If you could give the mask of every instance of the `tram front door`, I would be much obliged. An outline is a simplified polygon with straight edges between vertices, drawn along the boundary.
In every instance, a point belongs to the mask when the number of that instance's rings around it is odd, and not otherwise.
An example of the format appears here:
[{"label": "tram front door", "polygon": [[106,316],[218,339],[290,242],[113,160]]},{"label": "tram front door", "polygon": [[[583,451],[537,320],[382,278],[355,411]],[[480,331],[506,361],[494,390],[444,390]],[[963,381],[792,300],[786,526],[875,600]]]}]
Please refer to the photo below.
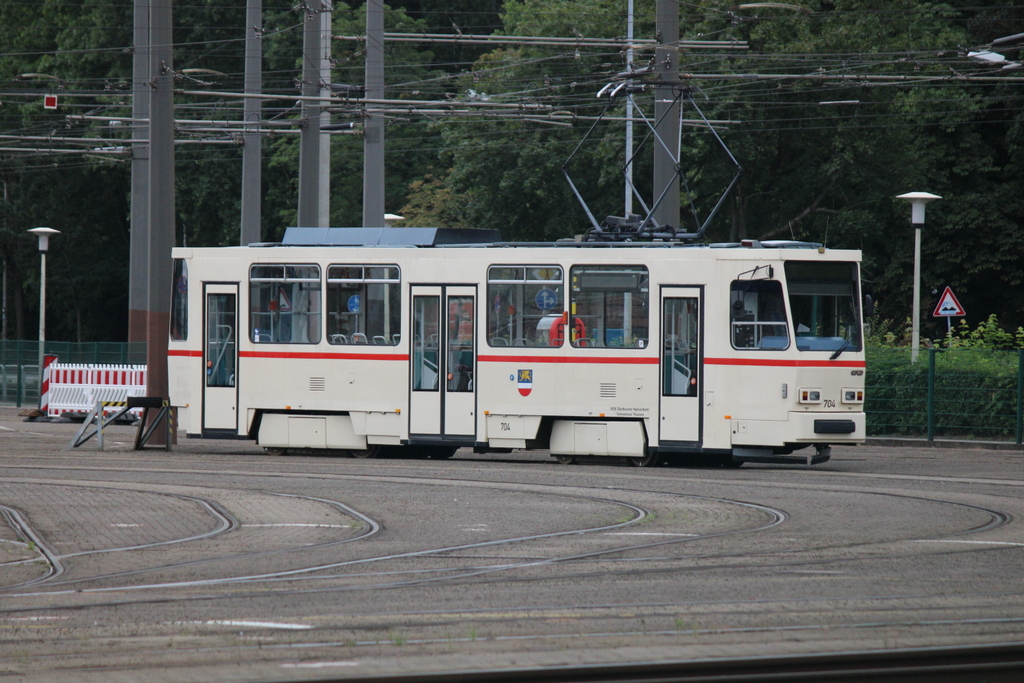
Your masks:
[{"label": "tram front door", "polygon": [[660,402],[659,439],[663,446],[697,446],[702,439],[701,424],[702,403],[700,399],[702,383],[702,338],[701,289],[694,287],[663,287],[662,292],[662,389]]},{"label": "tram front door", "polygon": [[237,433],[238,423],[237,408],[238,400],[236,376],[237,372],[237,310],[238,284],[208,284],[204,285],[205,303],[203,363],[205,376],[203,383],[203,413],[202,428],[204,433],[209,432],[227,431]]},{"label": "tram front door", "polygon": [[476,431],[476,389],[475,385],[476,353],[475,331],[476,291],[472,286],[439,285],[435,286],[413,285],[412,292],[411,389],[409,424],[410,439],[445,440],[462,442],[473,441]]}]

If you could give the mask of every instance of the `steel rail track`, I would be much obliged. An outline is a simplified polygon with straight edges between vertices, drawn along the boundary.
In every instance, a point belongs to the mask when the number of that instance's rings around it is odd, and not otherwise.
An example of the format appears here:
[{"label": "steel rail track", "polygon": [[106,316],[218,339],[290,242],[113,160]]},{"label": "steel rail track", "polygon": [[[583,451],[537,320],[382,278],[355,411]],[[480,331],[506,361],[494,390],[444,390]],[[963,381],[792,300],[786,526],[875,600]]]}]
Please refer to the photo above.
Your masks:
[{"label": "steel rail track", "polygon": [[[467,682],[499,680],[518,681],[604,681],[595,674],[606,668],[616,672],[608,681],[682,681],[841,680],[839,666],[845,660],[849,669],[858,671],[857,677],[848,680],[945,682],[952,680],[967,683],[992,683],[1003,678],[978,678],[977,674],[996,664],[1019,676],[1018,663],[1024,661],[1024,641],[965,647],[960,646],[833,652],[799,655],[643,662],[630,662],[613,665],[582,665],[511,669],[488,669],[468,672],[454,671],[435,674],[397,675],[314,679],[318,681],[378,682],[412,683],[455,680],[465,674]],[[176,656],[192,653],[207,655],[222,653],[213,663],[232,663],[247,656],[276,662],[289,661],[299,669],[303,662],[286,656],[300,654],[316,663],[337,648],[370,647],[378,649],[384,645],[380,638],[365,640],[329,640],[312,642],[209,645],[174,649]],[[433,645],[450,646],[455,643],[528,643],[540,641],[561,642],[637,636],[679,635],[679,631],[663,632],[646,630],[630,632],[478,637],[410,639],[394,646]],[[938,659],[927,668],[920,663],[913,670],[927,678],[900,678],[896,663],[876,661],[885,654],[900,657],[902,652],[921,662],[932,653]],[[957,658],[974,650],[997,653],[999,661],[967,661],[961,672],[975,677],[949,678],[939,674],[956,670]],[[736,632],[748,635],[761,631],[791,631],[834,628],[830,623],[786,628],[773,627],[730,629],[711,629],[708,633]],[[159,657],[169,652],[165,646],[146,649],[104,650],[104,659],[127,654]],[[83,667],[58,667],[63,671],[134,671],[135,667],[112,665]],[[63,652],[33,655],[34,660],[62,662],[69,654]],[[733,667],[754,672],[740,677],[720,677]],[[894,622],[846,625],[851,628],[892,627]],[[998,650],[1004,648],[1021,653],[1005,660]],[[877,666],[867,667],[855,663],[862,656]],[[57,643],[80,644],[80,639],[60,638]],[[698,674],[707,676],[705,669],[719,671],[716,676],[701,678]],[[0,662],[21,659],[17,657],[0,656]],[[293,679],[267,679],[284,683]],[[956,624],[953,619],[935,623]],[[1018,683],[1022,677],[1007,679]]]},{"label": "steel rail track", "polygon": [[[453,681],[457,683],[473,683],[477,681],[552,681],[705,681],[802,680],[858,681],[873,680],[912,681],[1023,681],[1024,645],[1013,643],[1003,646],[964,648],[934,648],[914,650],[831,653],[825,655],[648,663],[607,667],[546,667],[537,669],[448,672],[436,675],[420,674],[414,677],[388,676],[321,680],[367,681],[405,683],[409,681]],[[1010,515],[1002,511],[950,500],[886,492],[851,490],[851,493],[886,496],[967,507],[990,515],[988,520],[971,528],[936,534],[930,537],[970,534],[993,529],[1010,522]],[[613,548],[597,552],[544,559],[544,564],[572,561],[590,561],[589,555],[597,556],[634,549],[687,542],[694,539],[687,538]],[[788,551],[764,551],[767,555],[859,547],[914,540],[910,538],[895,538],[886,540],[795,549]],[[625,493],[685,496],[662,491],[615,488]],[[785,564],[859,561],[863,558],[803,560]],[[394,585],[416,585],[420,581],[398,584],[379,584],[362,588],[384,588]],[[852,627],[888,626],[892,623],[846,624]],[[748,567],[777,566],[781,563],[746,565],[737,564],[727,566]],[[353,475],[365,479],[387,479],[391,476]],[[668,558],[639,558],[622,561],[639,562]],[[509,563],[491,570],[496,572],[517,566]],[[977,548],[931,553],[974,552]],[[732,482],[744,486],[755,486],[755,481]],[[451,485],[465,485],[465,481],[445,480]],[[210,475],[210,470],[193,470],[195,474]],[[551,577],[540,577],[512,580],[547,580]],[[262,591],[245,595],[263,596],[269,593]],[[481,482],[493,488],[500,489],[494,482]],[[442,552],[449,549],[432,549],[423,553]],[[454,580],[462,577],[443,577],[435,580]],[[910,554],[885,555],[896,559]],[[271,580],[261,575],[251,580]],[[600,572],[591,575],[606,575],[617,572]],[[218,597],[239,598],[238,594]],[[558,575],[561,580],[574,575]],[[318,642],[313,647],[330,645]],[[294,580],[287,576],[276,580]],[[112,666],[110,670],[127,670]],[[225,648],[226,653],[239,651]],[[235,476],[241,472],[223,473]],[[527,567],[534,563],[518,563]],[[734,553],[720,556],[740,556]],[[511,580],[507,577],[493,580]],[[682,571],[676,568],[665,571]]]},{"label": "steel rail track", "polygon": [[[485,575],[530,567],[593,559],[626,552],[766,529],[784,522],[786,513],[755,504],[727,499],[667,493],[662,491],[630,489],[616,487],[611,490],[648,495],[664,495],[724,502],[758,508],[773,516],[768,524],[757,527],[669,540],[619,546],[588,553],[495,565],[460,567],[434,571],[442,576],[355,586],[340,586],[272,591],[272,594],[300,594],[393,588],[469,579],[499,581],[546,581],[550,577],[499,577],[485,580]],[[189,581],[50,592],[100,593],[114,591],[203,586],[222,584],[286,580],[290,578],[307,578],[310,573],[335,568],[413,557],[435,555],[454,551],[612,529],[638,522],[646,512],[639,512],[640,516],[623,524],[482,542],[337,562],[262,574]],[[1009,520],[1009,515],[1000,511],[948,500],[883,492],[867,492],[874,495],[961,506],[989,514],[990,521],[972,528],[934,535],[930,538],[981,532],[1000,526]],[[686,559],[701,559],[831,551],[918,539],[907,538],[784,550],[764,551],[760,553],[719,553],[691,556]],[[705,570],[706,567],[676,567],[654,568],[640,567],[633,569],[563,574],[558,578],[582,579],[613,575],[619,576]],[[777,568],[781,566],[806,566],[812,564],[861,561],[865,558],[829,558],[755,564],[745,563],[715,565],[714,569],[739,568]],[[457,485],[478,484],[502,490],[499,484],[469,480],[435,480],[401,475],[401,479],[418,479],[419,483]],[[339,478],[379,481],[395,478],[399,475],[334,475]],[[683,557],[657,557],[625,560],[635,564],[656,561],[672,561]],[[589,496],[569,496],[630,507],[627,502]],[[103,578],[114,578],[128,573],[92,576],[63,582],[59,585]],[[170,568],[178,565],[163,565],[130,572],[134,574]],[[978,552],[981,548],[936,551],[931,554],[946,554],[954,552]],[[322,580],[346,578],[346,574],[317,577]],[[216,562],[225,558],[213,558],[195,562]],[[910,554],[884,556],[893,560]],[[338,502],[319,499],[323,502],[344,506]],[[190,596],[189,599],[204,599],[204,596]],[[385,575],[390,573],[381,571],[373,574]],[[348,508],[355,516],[361,514]],[[303,545],[299,550],[311,548]],[[563,492],[551,495],[568,495]],[[334,545],[337,541],[322,545]]]},{"label": "steel rail track", "polygon": [[[636,515],[632,519],[614,524],[574,529],[563,531],[440,547],[337,562],[326,563],[268,573],[178,582],[96,588],[85,588],[63,591],[45,591],[49,595],[58,595],[64,593],[96,593],[132,590],[152,590],[158,588],[196,587],[273,580],[341,567],[440,554],[455,551],[603,531],[629,526],[643,520],[649,513],[641,507],[620,501],[592,496],[536,491],[541,495],[554,495],[616,505],[630,509]],[[277,493],[279,495],[328,503],[344,509],[370,525],[370,531],[359,536],[312,546],[299,546],[289,549],[242,554],[183,563],[169,564],[134,571],[90,576],[62,582],[60,585],[162,570],[184,566],[284,552],[307,551],[312,548],[333,545],[360,539],[377,532],[380,528],[378,523],[347,505],[338,502],[320,498]],[[410,585],[427,581],[421,580],[401,585]],[[26,595],[7,593],[13,597]]]},{"label": "steel rail track", "polygon": [[[745,683],[767,681],[827,681],[831,683],[936,683],[1020,683],[1024,678],[1024,643],[1013,642],[983,646],[857,651],[808,655],[675,661],[610,665],[587,665],[431,673],[315,679],[320,683]],[[284,683],[298,679],[265,679],[260,683]]]},{"label": "steel rail track", "polygon": [[33,544],[38,556],[47,564],[47,571],[41,576],[27,581],[0,587],[0,590],[36,585],[61,575],[65,570],[59,556],[50,549],[40,534],[33,529],[16,509],[0,504],[0,512],[3,518],[19,537],[27,539]]},{"label": "steel rail track", "polygon": [[[463,544],[317,565],[262,574],[178,582],[96,588],[85,588],[63,591],[47,591],[51,596],[66,593],[97,593],[132,590],[146,590],[279,580],[335,568],[399,559],[437,555],[457,551],[573,535],[606,531],[631,525],[643,520],[650,513],[642,508],[623,501],[602,497],[538,490],[537,487],[552,488],[548,485],[525,486],[534,493],[579,499],[625,507],[635,513],[635,518],[617,524]],[[513,563],[480,567],[459,567],[446,570],[443,576],[362,586],[323,589],[289,590],[290,595],[326,590],[360,590],[404,587],[436,582],[449,582],[502,571],[581,560],[661,546],[668,544],[764,530],[782,523],[788,517],[785,512],[756,504],[728,499],[649,491],[618,489],[624,492],[712,501],[756,509],[767,514],[770,519],[764,524],[753,527],[665,541],[621,545],[601,550]],[[90,576],[49,585],[63,585],[172,568],[180,565],[163,565],[143,570]],[[440,482],[421,478],[418,483],[429,485],[485,485],[489,488],[512,492],[490,482],[444,480]],[[343,506],[357,516],[364,517],[359,513],[337,502],[303,496],[294,496]],[[378,480],[389,478],[357,475],[353,478]],[[225,558],[215,558],[196,562],[214,562]],[[301,546],[294,550],[308,550],[313,546]],[[12,594],[21,598],[26,594]],[[198,595],[188,599],[201,599]],[[67,485],[90,486],[71,483]]]},{"label": "steel rail track", "polygon": [[[247,559],[299,552],[334,546],[368,538],[379,532],[382,526],[371,518],[343,503],[315,497],[271,492],[261,492],[267,495],[273,495],[322,502],[331,506],[362,521],[366,526],[360,533],[343,539],[293,547],[227,555],[190,561],[170,563],[140,569],[93,575],[55,582],[47,582],[46,587],[58,586],[105,579],[119,578],[160,571]],[[198,540],[219,534],[209,534],[142,545],[61,556],[66,557],[97,552],[126,551],[194,540]],[[120,586],[106,590],[129,590],[130,586]],[[74,592],[87,592],[104,589],[82,589]],[[240,525],[235,521],[230,530],[238,529]],[[146,489],[128,489],[142,492]],[[205,501],[212,505],[213,501]]]}]

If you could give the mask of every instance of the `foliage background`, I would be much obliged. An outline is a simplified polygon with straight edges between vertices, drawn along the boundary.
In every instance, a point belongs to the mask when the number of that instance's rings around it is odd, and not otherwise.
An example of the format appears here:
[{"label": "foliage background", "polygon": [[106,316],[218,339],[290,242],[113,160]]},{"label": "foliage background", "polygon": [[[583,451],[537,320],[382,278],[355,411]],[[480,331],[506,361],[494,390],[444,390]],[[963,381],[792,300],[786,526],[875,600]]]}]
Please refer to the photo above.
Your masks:
[{"label": "foliage background", "polygon": [[[908,206],[894,195],[923,189],[944,197],[929,206],[924,247],[925,336],[942,337],[945,323],[931,319],[927,293],[952,286],[974,327],[994,315],[1011,330],[1024,325],[1024,144],[1019,74],[979,64],[965,54],[1022,29],[1024,6],[990,1],[804,0],[805,12],[776,7],[739,11],[731,0],[680,2],[682,38],[749,41],[749,51],[689,50],[681,57],[698,105],[709,118],[727,121],[720,134],[745,170],[740,184],[710,229],[710,240],[797,238],[864,250],[864,275],[883,320],[903,320],[910,309],[913,240]],[[410,43],[387,44],[388,97],[547,104],[576,118],[569,127],[517,117],[398,117],[388,124],[386,210],[406,215],[408,224],[498,228],[509,240],[550,240],[581,233],[589,226],[560,169],[604,104],[593,95],[625,67],[622,52],[578,47]],[[122,340],[126,336],[130,184],[128,159],[52,153],[0,151],[0,254],[7,272],[8,338],[33,337],[39,258],[27,228],[45,224],[63,231],[52,243],[48,337],[65,340]],[[69,124],[65,115],[130,116],[132,0],[14,0],[0,4],[0,133],[40,140],[6,140],[2,147],[49,147],[46,136],[130,137],[131,132],[98,122]],[[610,38],[624,36],[626,0],[392,0],[386,15],[388,31]],[[237,147],[179,146],[176,161],[176,244],[223,245],[239,239],[241,152]],[[175,69],[206,68],[227,74],[209,88],[241,91],[245,0],[191,0],[175,3]],[[623,214],[623,125],[613,122],[599,125],[574,158],[570,171],[595,216]],[[278,135],[264,141],[263,239],[274,240],[296,219],[298,136]],[[293,3],[264,0],[265,91],[294,95],[301,64],[301,15]],[[697,128],[685,129],[682,166],[694,205],[704,215],[732,178],[733,168],[711,136]],[[331,225],[361,224],[362,139],[354,135],[332,137]],[[240,105],[211,98],[177,97],[177,118],[240,118]],[[359,43],[335,40],[332,82],[362,84],[363,66]],[[363,2],[334,2],[334,35],[363,34]],[[654,0],[636,0],[636,36],[653,36]],[[51,78],[18,79],[29,72],[60,78],[61,109],[43,110],[41,96],[58,85]],[[635,182],[651,202],[650,154],[636,159]],[[266,117],[293,118],[295,113],[267,105]],[[988,81],[951,81],[958,74],[1000,78]],[[622,115],[620,102],[608,114]]]}]

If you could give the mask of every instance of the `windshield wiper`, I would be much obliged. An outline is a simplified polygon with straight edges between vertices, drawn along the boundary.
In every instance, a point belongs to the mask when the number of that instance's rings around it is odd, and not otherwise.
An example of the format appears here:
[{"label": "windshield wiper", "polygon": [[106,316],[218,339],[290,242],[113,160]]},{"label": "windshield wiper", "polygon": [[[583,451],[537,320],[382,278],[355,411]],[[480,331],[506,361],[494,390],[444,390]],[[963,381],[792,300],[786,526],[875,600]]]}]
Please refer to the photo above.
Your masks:
[{"label": "windshield wiper", "polygon": [[844,341],[842,345],[830,356],[829,360],[834,360],[838,358],[846,349],[851,343],[851,338],[847,337]]}]

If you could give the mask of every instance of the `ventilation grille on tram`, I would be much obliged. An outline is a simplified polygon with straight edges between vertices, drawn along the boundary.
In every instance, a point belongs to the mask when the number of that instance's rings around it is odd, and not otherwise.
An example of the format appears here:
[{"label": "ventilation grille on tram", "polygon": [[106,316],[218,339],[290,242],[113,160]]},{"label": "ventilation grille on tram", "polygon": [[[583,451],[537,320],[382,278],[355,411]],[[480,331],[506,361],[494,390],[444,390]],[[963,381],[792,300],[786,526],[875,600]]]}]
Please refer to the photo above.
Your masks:
[{"label": "ventilation grille on tram", "polygon": [[309,382],[309,390],[313,392],[321,392],[325,391],[326,387],[325,378],[323,377],[310,377]]},{"label": "ventilation grille on tram", "polygon": [[600,383],[599,394],[601,398],[616,398],[616,383]]}]

